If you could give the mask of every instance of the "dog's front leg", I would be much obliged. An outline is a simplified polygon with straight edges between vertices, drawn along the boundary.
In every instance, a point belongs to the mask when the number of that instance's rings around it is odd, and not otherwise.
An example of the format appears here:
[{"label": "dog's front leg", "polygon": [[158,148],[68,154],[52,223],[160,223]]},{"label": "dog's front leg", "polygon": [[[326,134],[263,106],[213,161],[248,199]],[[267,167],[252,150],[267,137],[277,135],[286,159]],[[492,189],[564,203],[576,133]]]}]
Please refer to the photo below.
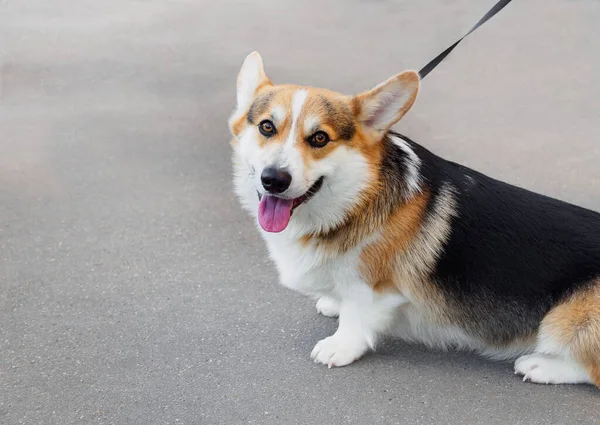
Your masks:
[{"label": "dog's front leg", "polygon": [[373,292],[370,287],[365,284],[360,284],[350,290],[343,291],[340,304],[338,329],[333,335],[318,342],[311,353],[311,357],[316,362],[328,365],[328,367],[348,365],[358,359],[369,349],[374,349],[378,337],[386,332],[394,320],[398,307],[406,302],[405,298],[398,294],[381,294]]}]

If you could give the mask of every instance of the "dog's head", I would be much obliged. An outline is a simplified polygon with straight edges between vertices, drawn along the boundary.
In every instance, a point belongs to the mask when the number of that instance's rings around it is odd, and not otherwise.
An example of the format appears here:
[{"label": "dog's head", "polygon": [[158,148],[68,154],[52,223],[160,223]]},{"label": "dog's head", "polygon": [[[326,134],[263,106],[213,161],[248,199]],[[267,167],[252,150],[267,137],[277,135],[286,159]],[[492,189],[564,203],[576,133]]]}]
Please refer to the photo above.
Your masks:
[{"label": "dog's head", "polygon": [[347,96],[326,90],[292,85],[274,85],[267,76],[260,55],[255,51],[246,58],[239,73],[237,84],[237,107],[229,122],[233,137],[236,191],[246,209],[256,216],[261,227],[268,232],[281,232],[292,222],[300,232],[325,231],[338,225],[352,208],[357,206],[362,193],[370,187],[377,178],[381,154],[381,142],[392,125],[401,119],[414,103],[419,89],[419,75],[413,71],[406,71],[391,78],[367,92],[354,96]]}]

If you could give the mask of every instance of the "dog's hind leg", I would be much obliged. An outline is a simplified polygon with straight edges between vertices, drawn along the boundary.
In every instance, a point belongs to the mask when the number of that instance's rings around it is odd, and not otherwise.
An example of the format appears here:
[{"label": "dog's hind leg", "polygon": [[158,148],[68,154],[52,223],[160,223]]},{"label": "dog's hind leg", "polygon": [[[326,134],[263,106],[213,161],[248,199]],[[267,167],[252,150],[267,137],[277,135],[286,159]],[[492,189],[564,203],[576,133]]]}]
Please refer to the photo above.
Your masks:
[{"label": "dog's hind leg", "polygon": [[587,383],[593,384],[600,388],[600,281],[595,281],[587,288],[577,292],[564,302],[552,309],[542,321],[538,335],[538,342],[534,353],[518,358],[515,363],[515,373],[523,375],[525,380],[537,383],[554,384],[564,384]]},{"label": "dog's hind leg", "polygon": [[576,361],[562,356],[556,356],[534,353],[535,354],[525,355],[518,358],[515,363],[515,373],[523,376],[523,380],[536,383],[551,384],[566,384],[591,383],[591,379],[586,369]]}]

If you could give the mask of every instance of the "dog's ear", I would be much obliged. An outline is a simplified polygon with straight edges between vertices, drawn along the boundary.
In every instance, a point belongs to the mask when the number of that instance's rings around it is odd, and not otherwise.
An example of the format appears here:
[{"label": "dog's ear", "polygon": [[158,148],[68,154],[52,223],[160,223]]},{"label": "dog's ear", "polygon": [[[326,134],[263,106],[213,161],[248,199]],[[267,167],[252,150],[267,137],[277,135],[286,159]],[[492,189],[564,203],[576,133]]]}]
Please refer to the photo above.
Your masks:
[{"label": "dog's ear", "polygon": [[412,106],[416,99],[419,89],[420,81],[418,73],[414,71],[405,71],[395,76],[380,84],[370,91],[355,96],[352,100],[352,105],[354,113],[360,123],[366,132],[371,134],[376,137],[383,137],[390,127],[400,120]]},{"label": "dog's ear", "polygon": [[249,107],[256,92],[263,86],[272,84],[265,72],[263,62],[259,53],[255,51],[249,54],[246,58],[240,70],[237,81],[237,111],[239,112],[248,108]]}]

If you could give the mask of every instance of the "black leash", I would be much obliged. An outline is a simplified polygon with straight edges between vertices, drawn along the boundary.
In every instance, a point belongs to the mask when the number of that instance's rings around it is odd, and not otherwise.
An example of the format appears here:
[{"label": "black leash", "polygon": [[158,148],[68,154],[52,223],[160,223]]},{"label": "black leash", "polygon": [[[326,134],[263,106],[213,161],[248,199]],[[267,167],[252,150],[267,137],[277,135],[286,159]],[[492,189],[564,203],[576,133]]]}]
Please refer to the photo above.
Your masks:
[{"label": "black leash", "polygon": [[470,31],[457,41],[437,56],[426,65],[419,71],[419,75],[421,79],[425,78],[461,41],[469,35],[495,15],[507,5],[512,0],[500,0],[482,17]]}]

